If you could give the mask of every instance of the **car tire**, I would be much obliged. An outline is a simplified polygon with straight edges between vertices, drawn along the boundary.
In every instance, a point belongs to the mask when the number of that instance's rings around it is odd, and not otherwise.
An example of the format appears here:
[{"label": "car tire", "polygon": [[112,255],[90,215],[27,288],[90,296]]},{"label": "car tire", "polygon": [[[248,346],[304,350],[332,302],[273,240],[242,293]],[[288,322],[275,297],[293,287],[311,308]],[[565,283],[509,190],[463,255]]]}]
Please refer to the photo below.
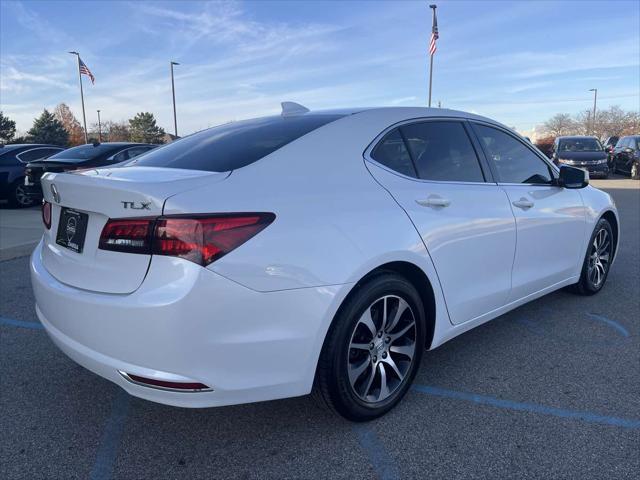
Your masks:
[{"label": "car tire", "polygon": [[24,183],[24,178],[23,178],[16,181],[12,184],[9,192],[8,201],[10,207],[15,208],[25,208],[30,207],[35,205],[35,200],[27,194],[25,188]]},{"label": "car tire", "polygon": [[[315,377],[313,395],[319,404],[353,421],[359,422],[372,420],[386,413],[399,403],[410,387],[418,369],[425,346],[426,322],[422,300],[416,289],[407,279],[393,272],[383,272],[364,281],[345,301],[334,319],[324,342]],[[384,324],[384,311],[388,313]]]},{"label": "car tire", "polygon": [[614,253],[614,238],[612,229],[610,223],[603,218],[598,221],[590,239],[583,263],[580,279],[577,283],[571,286],[570,290],[578,294],[588,296],[598,293],[603,287],[607,279]]},{"label": "car tire", "polygon": [[640,170],[638,162],[634,162],[632,165],[630,173],[631,178],[635,180],[640,180]]}]

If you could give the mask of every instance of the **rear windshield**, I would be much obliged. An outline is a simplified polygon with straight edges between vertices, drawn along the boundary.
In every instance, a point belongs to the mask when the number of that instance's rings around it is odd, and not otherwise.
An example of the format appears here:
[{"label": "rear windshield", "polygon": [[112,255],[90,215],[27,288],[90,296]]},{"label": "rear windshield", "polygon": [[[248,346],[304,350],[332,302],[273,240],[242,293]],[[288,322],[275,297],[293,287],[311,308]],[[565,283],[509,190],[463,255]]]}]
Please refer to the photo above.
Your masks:
[{"label": "rear windshield", "polygon": [[581,138],[577,139],[565,139],[560,141],[559,146],[559,151],[564,152],[574,152],[597,151],[602,151],[603,147],[597,139],[593,138]]},{"label": "rear windshield", "polygon": [[269,117],[235,122],[212,128],[196,133],[150,152],[126,164],[127,165],[163,167],[222,172],[234,170],[251,164],[306,134],[345,115],[336,115],[322,114],[291,117]]},{"label": "rear windshield", "polygon": [[71,148],[51,156],[47,160],[71,162],[80,162],[92,159],[101,155],[110,153],[112,151],[114,152],[127,146],[125,145],[118,145],[100,144],[96,146],[92,144],[86,144]]}]

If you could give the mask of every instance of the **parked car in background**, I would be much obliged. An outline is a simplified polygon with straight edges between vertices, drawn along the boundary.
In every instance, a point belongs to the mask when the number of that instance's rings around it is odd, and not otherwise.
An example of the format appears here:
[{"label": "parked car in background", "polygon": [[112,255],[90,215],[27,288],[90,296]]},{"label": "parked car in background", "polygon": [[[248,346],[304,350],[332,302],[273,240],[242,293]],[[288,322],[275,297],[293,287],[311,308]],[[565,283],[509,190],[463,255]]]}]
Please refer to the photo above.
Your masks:
[{"label": "parked car in background", "polygon": [[602,145],[597,138],[589,136],[562,136],[556,138],[552,150],[552,160],[557,165],[567,165],[580,168],[587,170],[592,177],[599,176],[607,179],[609,172],[609,168],[607,158],[607,154]]},{"label": "parked car in background", "polygon": [[[406,107],[311,112],[300,105],[284,103],[282,115],[234,122],[199,132],[118,166],[43,176],[43,238],[30,259],[37,316],[55,344],[72,359],[138,397],[170,405],[199,408],[269,400],[306,394],[314,389],[322,404],[353,420],[366,421],[388,412],[408,392],[425,349],[432,349],[478,325],[564,286],[571,286],[578,293],[591,296],[602,289],[618,248],[618,215],[610,195],[590,186],[587,171],[563,165],[559,170],[530,143],[505,126],[484,117],[450,110]],[[491,340],[483,348],[495,348]]]},{"label": "parked car in background", "polygon": [[630,175],[632,179],[640,180],[640,135],[622,137],[617,143],[613,152],[613,169],[614,173],[621,173]]},{"label": "parked car in background", "polygon": [[61,172],[108,166],[129,160],[158,146],[150,144],[121,142],[97,143],[91,144],[85,144],[62,151],[44,160],[32,161],[27,164],[24,172],[26,193],[33,202],[43,197],[40,183],[40,178],[46,172]]},{"label": "parked car in background", "polygon": [[26,194],[24,183],[25,175],[25,166],[28,162],[38,160],[63,151],[63,147],[45,144],[12,144],[10,145],[0,145],[0,198],[4,200],[8,200],[10,206],[18,208],[31,206],[35,204],[35,199]]},{"label": "parked car in background", "polygon": [[619,139],[619,136],[609,136],[605,141],[603,145],[606,152],[608,156],[608,164],[610,171],[613,167],[613,150]]}]

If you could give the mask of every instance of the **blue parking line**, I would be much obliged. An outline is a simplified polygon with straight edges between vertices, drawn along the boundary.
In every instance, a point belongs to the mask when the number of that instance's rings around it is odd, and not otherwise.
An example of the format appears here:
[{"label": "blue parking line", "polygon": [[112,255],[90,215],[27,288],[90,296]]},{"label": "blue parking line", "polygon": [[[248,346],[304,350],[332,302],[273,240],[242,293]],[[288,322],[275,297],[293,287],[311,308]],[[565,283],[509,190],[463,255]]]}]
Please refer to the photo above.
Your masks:
[{"label": "blue parking line", "polygon": [[606,317],[597,314],[587,313],[586,315],[590,318],[604,323],[608,325],[616,330],[625,337],[629,337],[630,335],[628,331],[619,323]]},{"label": "blue parking line", "polygon": [[413,389],[419,392],[440,397],[455,399],[512,410],[556,416],[556,417],[581,420],[586,422],[602,424],[634,429],[640,428],[640,420],[628,419],[587,412],[563,409],[536,404],[518,402],[481,395],[450,390],[437,387],[421,385],[414,385]]},{"label": "blue parking line", "polygon": [[113,401],[110,415],[105,426],[100,444],[90,476],[90,480],[109,480],[112,476],[115,462],[126,421],[130,404],[130,396],[123,390],[119,388]]},{"label": "blue parking line", "polygon": [[374,431],[367,424],[356,424],[352,427],[355,432],[360,446],[366,452],[370,462],[377,476],[381,480],[395,480],[401,478],[398,469],[394,461],[390,458],[382,444],[377,437]]},{"label": "blue parking line", "polygon": [[33,329],[44,329],[43,325],[39,322],[35,322],[23,321],[12,319],[4,317],[0,317],[0,325],[5,325],[24,328]]}]

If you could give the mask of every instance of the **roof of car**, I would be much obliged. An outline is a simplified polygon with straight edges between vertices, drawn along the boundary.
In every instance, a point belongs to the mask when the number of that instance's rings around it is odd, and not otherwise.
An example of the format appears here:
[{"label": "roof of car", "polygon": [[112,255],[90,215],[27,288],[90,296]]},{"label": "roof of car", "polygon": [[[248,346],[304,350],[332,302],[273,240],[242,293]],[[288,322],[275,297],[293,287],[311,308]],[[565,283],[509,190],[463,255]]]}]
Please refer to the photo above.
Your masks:
[{"label": "roof of car", "polygon": [[44,147],[67,148],[56,145],[48,144],[0,144],[0,151],[5,151],[12,150],[17,148],[28,147],[36,148],[37,147]]}]

